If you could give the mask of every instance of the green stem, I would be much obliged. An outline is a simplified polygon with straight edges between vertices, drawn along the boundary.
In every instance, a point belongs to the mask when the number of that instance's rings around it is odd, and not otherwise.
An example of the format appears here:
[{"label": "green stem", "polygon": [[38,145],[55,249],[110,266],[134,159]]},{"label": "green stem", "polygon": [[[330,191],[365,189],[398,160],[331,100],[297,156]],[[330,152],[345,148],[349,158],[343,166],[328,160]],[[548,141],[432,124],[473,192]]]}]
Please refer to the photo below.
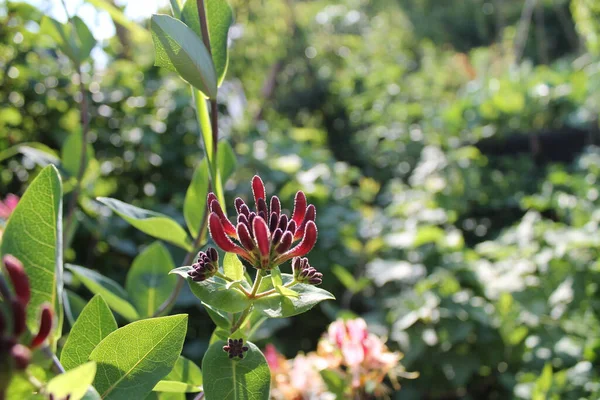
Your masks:
[{"label": "green stem", "polygon": [[256,278],[253,285],[252,290],[250,297],[253,298],[255,298],[261,282],[263,278],[263,275],[261,271],[257,271]]},{"label": "green stem", "polygon": [[232,279],[228,277],[222,273],[221,272],[217,272],[215,275],[220,278],[225,280],[229,282],[233,282],[233,279]]},{"label": "green stem", "polygon": [[[269,295],[277,293],[276,289],[271,289],[264,292],[257,294],[252,297],[255,299],[257,299],[268,296]],[[284,287],[289,288],[294,286],[299,283],[295,280],[292,281],[287,283],[283,285]]]},{"label": "green stem", "polygon": [[232,334],[238,330],[243,324],[246,320],[249,314],[252,307],[253,306],[248,306],[242,313],[236,322],[231,328],[230,330],[230,334]]},{"label": "green stem", "polygon": [[173,15],[175,18],[180,19],[181,15],[181,10],[180,5],[178,0],[170,0],[171,7]]}]

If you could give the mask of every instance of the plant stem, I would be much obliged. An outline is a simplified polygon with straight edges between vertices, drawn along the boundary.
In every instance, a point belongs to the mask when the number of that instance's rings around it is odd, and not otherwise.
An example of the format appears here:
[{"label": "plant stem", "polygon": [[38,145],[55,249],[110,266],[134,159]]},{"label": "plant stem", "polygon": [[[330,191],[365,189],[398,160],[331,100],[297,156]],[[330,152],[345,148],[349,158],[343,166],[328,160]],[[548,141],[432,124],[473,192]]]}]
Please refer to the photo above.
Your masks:
[{"label": "plant stem", "polygon": [[236,322],[231,328],[230,330],[230,334],[232,334],[240,328],[246,320],[251,310],[252,306],[248,306],[242,313]]},{"label": "plant stem", "polygon": [[57,357],[52,351],[50,347],[46,344],[41,350],[44,355],[49,359],[52,360],[53,366],[54,371],[58,374],[66,373],[64,368]]},{"label": "plant stem", "polygon": [[263,278],[262,272],[261,271],[257,271],[256,277],[254,282],[253,284],[252,291],[250,296],[251,298],[255,298],[257,292],[260,286],[260,284]]},{"label": "plant stem", "polygon": [[[276,289],[270,289],[270,290],[257,294],[252,297],[255,299],[257,299],[268,296],[269,295],[277,293]],[[289,288],[294,286],[299,283],[299,282],[295,281],[288,282],[288,283],[283,285],[284,287]]]},{"label": "plant stem", "polygon": [[76,186],[71,196],[67,210],[67,215],[63,234],[65,239],[65,247],[67,243],[66,239],[71,231],[78,198],[80,194],[82,186],[82,180],[85,172],[87,160],[87,147],[89,131],[88,105],[85,87],[83,81],[81,66],[77,64],[77,70],[79,77],[79,89],[82,97],[81,102],[82,143],[79,168],[76,179]]}]

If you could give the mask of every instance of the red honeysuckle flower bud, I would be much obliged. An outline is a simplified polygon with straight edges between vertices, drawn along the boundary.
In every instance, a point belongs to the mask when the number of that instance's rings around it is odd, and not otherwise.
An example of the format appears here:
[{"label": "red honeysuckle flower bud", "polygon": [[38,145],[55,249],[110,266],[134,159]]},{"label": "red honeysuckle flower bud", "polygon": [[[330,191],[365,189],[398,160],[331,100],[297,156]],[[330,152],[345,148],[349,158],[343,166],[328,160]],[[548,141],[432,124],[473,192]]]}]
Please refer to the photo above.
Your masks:
[{"label": "red honeysuckle flower bud", "polygon": [[217,214],[220,220],[223,227],[224,231],[228,236],[232,237],[237,238],[235,227],[233,225],[225,215],[221,206],[215,196],[211,191],[208,196],[208,202],[211,198],[215,198],[209,203],[210,211],[213,213]]},{"label": "red honeysuckle flower bud", "polygon": [[262,199],[264,200],[266,196],[264,183],[258,175],[255,175],[252,180],[252,189],[255,201],[255,203],[258,208],[258,199]]},{"label": "red honeysuckle flower bud", "polygon": [[37,334],[32,340],[30,347],[34,349],[40,346],[46,339],[49,335],[52,328],[53,317],[52,316],[52,310],[49,304],[43,304],[41,313],[39,329]]},{"label": "red honeysuckle flower bud", "polygon": [[211,236],[217,245],[221,248],[227,252],[231,252],[239,255],[249,261],[253,261],[251,257],[247,251],[238,246],[227,237],[220,219],[218,215],[213,212],[209,217],[209,231]]},{"label": "red honeysuckle flower bud", "polygon": [[26,329],[26,310],[24,305],[17,299],[11,299],[11,307],[13,318],[13,334],[17,337],[24,333]]},{"label": "red honeysuckle flower bud", "polygon": [[244,353],[250,349],[246,346],[245,347],[242,338],[238,339],[233,339],[229,338],[227,344],[228,345],[223,346],[223,350],[228,353],[230,359],[236,358],[243,359],[244,357]]},{"label": "red honeysuckle flower bud", "polygon": [[215,275],[218,271],[218,254],[215,248],[210,247],[204,252],[199,252],[197,256],[197,261],[191,266],[192,270],[188,271],[188,275],[192,280],[197,282],[201,282]]},{"label": "red honeysuckle flower bud", "polygon": [[307,200],[305,194],[301,191],[297,191],[294,202],[294,209],[292,214],[292,218],[296,223],[298,227],[301,223],[303,221],[307,206]]},{"label": "red honeysuckle flower bud", "polygon": [[9,254],[3,257],[3,264],[11,280],[17,298],[22,302],[24,306],[27,306],[31,297],[29,281],[22,263],[15,257]]},{"label": "red honeysuckle flower bud", "polygon": [[280,256],[278,259],[279,262],[283,262],[296,257],[305,255],[310,252],[316,243],[317,238],[318,234],[317,230],[316,225],[313,221],[308,221],[305,230],[304,235],[300,243],[290,250]]}]

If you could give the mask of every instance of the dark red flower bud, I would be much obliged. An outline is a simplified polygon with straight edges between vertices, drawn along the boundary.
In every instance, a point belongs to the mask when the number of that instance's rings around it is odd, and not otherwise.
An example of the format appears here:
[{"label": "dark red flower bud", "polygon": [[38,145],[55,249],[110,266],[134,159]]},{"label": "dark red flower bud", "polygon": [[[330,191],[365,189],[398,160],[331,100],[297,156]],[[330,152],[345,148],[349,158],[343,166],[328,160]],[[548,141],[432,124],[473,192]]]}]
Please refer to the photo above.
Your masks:
[{"label": "dark red flower bud", "polygon": [[295,222],[298,227],[303,221],[307,206],[307,200],[305,195],[302,191],[298,191],[295,197],[294,204],[294,208],[292,216],[292,220],[296,221]]},{"label": "dark red flower bud", "polygon": [[305,255],[310,252],[316,243],[317,237],[317,231],[316,224],[312,221],[308,221],[305,230],[304,235],[301,242],[296,246],[281,257],[282,262],[290,259],[297,256],[301,256]]},{"label": "dark red flower bud", "polygon": [[281,205],[280,201],[277,196],[273,196],[271,197],[270,206],[270,212],[275,214],[278,215],[281,213]]},{"label": "dark red flower bud", "polygon": [[258,201],[260,198],[265,199],[266,196],[264,184],[261,179],[258,175],[255,175],[252,180],[252,189],[256,207],[257,207],[257,212],[259,211],[258,206],[259,202]]},{"label": "dark red flower bud", "polygon": [[279,221],[279,216],[277,213],[273,212],[272,212],[269,219],[269,230],[272,232],[274,232],[277,228]]},{"label": "dark red flower bud", "polygon": [[306,228],[306,224],[310,221],[315,221],[316,215],[316,208],[312,204],[307,207],[305,215],[301,225],[300,225],[296,231],[294,236],[294,240],[296,240],[302,237],[303,237]]},{"label": "dark red flower bud", "polygon": [[228,339],[227,345],[223,346],[223,350],[228,353],[230,359],[236,358],[243,359],[244,357],[244,353],[250,349],[243,344],[243,339],[239,339]]},{"label": "dark red flower bud", "polygon": [[13,334],[18,337],[25,332],[26,328],[26,310],[24,305],[20,301],[16,299],[12,299],[11,303],[11,307],[13,316]]},{"label": "dark red flower bud", "polygon": [[[236,237],[236,233],[235,228],[229,220],[224,213],[222,207],[216,199],[210,203],[210,208],[211,212],[218,215],[224,228],[224,232],[228,235],[232,237]],[[210,198],[210,193],[209,196]]]},{"label": "dark red flower bud", "polygon": [[256,217],[253,222],[253,231],[255,239],[262,257],[268,257],[270,252],[270,245],[269,232],[268,227],[264,219]]},{"label": "dark red flower bud", "polygon": [[30,346],[33,350],[39,346],[45,341],[49,334],[52,328],[52,311],[50,305],[44,304],[42,307],[39,329],[37,335],[33,339]]},{"label": "dark red flower bud", "polygon": [[11,255],[5,255],[3,258],[3,264],[10,278],[16,295],[25,307],[29,303],[30,297],[30,288],[29,281],[22,263],[15,257]]},{"label": "dark red flower bud", "polygon": [[292,261],[292,266],[294,274],[295,280],[301,283],[307,283],[313,285],[318,285],[322,283],[323,274],[319,272],[314,268],[310,266],[307,258],[295,257]]},{"label": "dark red flower bud", "polygon": [[285,215],[281,215],[278,226],[278,228],[282,230],[283,231],[287,230],[288,223],[288,219],[287,215],[283,214]]},{"label": "dark red flower bud", "polygon": [[25,370],[29,364],[31,360],[31,352],[26,346],[19,344],[15,344],[12,348],[10,352],[11,358],[13,359],[16,370]]},{"label": "dark red flower bud", "polygon": [[245,202],[239,197],[237,197],[234,202],[235,207],[238,214],[241,213],[241,209],[242,205],[245,205]]},{"label": "dark red flower bud", "polygon": [[257,202],[257,210],[259,214],[262,213],[264,214],[263,218],[267,219],[266,218],[268,211],[266,202],[264,198],[259,198]]},{"label": "dark red flower bud", "polygon": [[193,281],[200,282],[212,277],[218,272],[218,254],[215,248],[210,247],[204,252],[198,252],[197,262],[192,265],[192,269],[188,273],[189,276]]},{"label": "dark red flower bud", "polygon": [[283,234],[280,243],[277,247],[276,250],[277,253],[282,254],[289,250],[292,244],[293,240],[293,236],[291,232],[288,231]]},{"label": "dark red flower bud", "polygon": [[272,235],[271,243],[274,245],[277,245],[280,241],[283,235],[283,231],[281,229],[277,228]]},{"label": "dark red flower bud", "polygon": [[241,248],[231,241],[227,236],[224,231],[223,226],[220,219],[218,215],[213,212],[209,217],[209,231],[211,236],[216,244],[222,249],[227,252],[231,252],[239,255],[249,261],[251,261],[251,258],[247,251]]},{"label": "dark red flower bud", "polygon": [[237,227],[237,232],[240,242],[245,249],[251,252],[256,248],[255,243],[251,236],[249,231],[247,225],[243,223],[239,223]]},{"label": "dark red flower bud", "polygon": [[213,201],[217,201],[218,203],[218,199],[217,197],[213,192],[209,192],[207,196],[207,204],[209,212],[211,212],[212,211],[211,206]]}]

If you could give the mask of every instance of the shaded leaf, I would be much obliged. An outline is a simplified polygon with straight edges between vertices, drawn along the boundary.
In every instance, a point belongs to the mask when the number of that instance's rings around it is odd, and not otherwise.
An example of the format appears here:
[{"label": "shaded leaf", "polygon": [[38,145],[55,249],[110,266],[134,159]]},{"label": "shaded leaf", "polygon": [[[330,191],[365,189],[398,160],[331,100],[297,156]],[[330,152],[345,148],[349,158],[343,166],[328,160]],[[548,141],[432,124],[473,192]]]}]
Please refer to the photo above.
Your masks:
[{"label": "shaded leaf", "polygon": [[151,317],[164,301],[169,297],[170,293],[174,290],[177,283],[176,277],[168,274],[176,266],[169,252],[164,245],[159,242],[155,242],[149,246],[135,258],[127,275],[125,287],[131,301],[136,308],[141,318]]},{"label": "shaded leaf", "polygon": [[178,73],[180,77],[202,92],[209,98],[215,98],[217,91],[217,77],[211,57],[199,36],[182,22],[167,15],[156,15],[151,16],[151,30],[156,54],[155,65],[165,68]]},{"label": "shaded leaf", "polygon": [[71,271],[92,293],[102,295],[108,306],[128,320],[132,321],[140,318],[134,306],[129,302],[127,292],[116,282],[102,275],[97,272],[83,267],[70,264],[64,266]]},{"label": "shaded leaf", "polygon": [[180,356],[171,372],[160,381],[156,385],[153,390],[160,392],[191,393],[201,391],[203,382],[202,373],[199,367],[190,360]]},{"label": "shaded leaf", "polygon": [[190,239],[184,229],[175,221],[166,215],[136,207],[113,198],[99,197],[97,200],[108,207],[137,229],[149,235],[173,244],[188,251],[192,251],[192,244]]},{"label": "shaded leaf", "polygon": [[[223,80],[227,69],[228,61],[228,49],[227,42],[229,29],[233,21],[233,12],[226,0],[206,0],[205,2],[211,51],[219,86]],[[182,19],[201,39],[202,37],[198,13],[197,2],[194,0],[187,0],[184,5],[182,12]]]},{"label": "shaded leaf", "polygon": [[223,184],[229,179],[235,170],[237,165],[237,160],[234,152],[230,144],[226,141],[223,140],[218,143],[218,157],[217,162]]},{"label": "shaded leaf", "polygon": [[239,259],[237,255],[233,253],[225,253],[223,261],[223,266],[224,274],[235,281],[240,281],[244,279],[244,275],[245,269],[242,263]]}]

